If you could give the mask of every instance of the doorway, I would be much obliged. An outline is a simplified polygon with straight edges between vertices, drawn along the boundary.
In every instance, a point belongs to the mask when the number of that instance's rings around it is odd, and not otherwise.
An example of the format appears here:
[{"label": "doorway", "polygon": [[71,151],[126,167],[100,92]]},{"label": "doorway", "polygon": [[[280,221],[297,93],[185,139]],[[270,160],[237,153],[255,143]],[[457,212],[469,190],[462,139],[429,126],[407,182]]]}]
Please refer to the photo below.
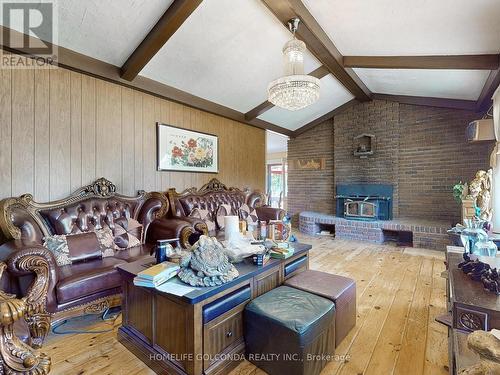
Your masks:
[{"label": "doorway", "polygon": [[288,175],[287,152],[287,147],[288,137],[280,134],[269,131],[266,131],[266,184],[267,204],[272,207],[286,209],[287,207],[287,183]]}]

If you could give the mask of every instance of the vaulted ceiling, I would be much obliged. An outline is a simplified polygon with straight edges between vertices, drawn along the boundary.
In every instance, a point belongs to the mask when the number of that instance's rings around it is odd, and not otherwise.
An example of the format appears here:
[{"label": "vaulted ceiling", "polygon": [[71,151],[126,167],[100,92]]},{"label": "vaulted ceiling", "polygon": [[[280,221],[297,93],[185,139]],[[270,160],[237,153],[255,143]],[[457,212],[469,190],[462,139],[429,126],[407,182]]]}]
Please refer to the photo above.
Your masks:
[{"label": "vaulted ceiling", "polygon": [[[176,96],[171,98],[189,104],[258,126],[293,135],[355,102],[383,96],[396,100],[426,102],[421,97],[430,97],[435,105],[446,105],[484,111],[489,105],[492,91],[500,81],[499,59],[500,47],[500,0],[376,0],[108,0],[65,0],[57,2],[58,20],[56,45],[102,62],[117,70],[119,84],[139,85],[150,80],[157,82],[158,94],[168,96],[165,92],[174,92]],[[321,97],[316,103],[300,111],[292,112],[274,107],[267,101],[267,83],[282,75],[282,47],[291,36],[284,23],[295,15],[303,20],[297,35],[309,48],[305,58],[305,70],[321,79]],[[8,25],[13,29],[22,32],[21,25]]]}]

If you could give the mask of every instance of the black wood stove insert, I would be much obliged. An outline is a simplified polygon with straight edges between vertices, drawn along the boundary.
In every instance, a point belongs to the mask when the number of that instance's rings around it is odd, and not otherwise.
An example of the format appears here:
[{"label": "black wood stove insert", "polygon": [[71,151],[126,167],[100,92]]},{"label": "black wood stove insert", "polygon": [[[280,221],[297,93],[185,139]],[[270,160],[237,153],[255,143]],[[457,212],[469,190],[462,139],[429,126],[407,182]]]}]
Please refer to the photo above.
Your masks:
[{"label": "black wood stove insert", "polygon": [[393,206],[392,202],[393,194],[393,186],[385,184],[338,184],[336,187],[336,215],[347,219],[366,220],[391,220],[393,216],[392,214]]}]

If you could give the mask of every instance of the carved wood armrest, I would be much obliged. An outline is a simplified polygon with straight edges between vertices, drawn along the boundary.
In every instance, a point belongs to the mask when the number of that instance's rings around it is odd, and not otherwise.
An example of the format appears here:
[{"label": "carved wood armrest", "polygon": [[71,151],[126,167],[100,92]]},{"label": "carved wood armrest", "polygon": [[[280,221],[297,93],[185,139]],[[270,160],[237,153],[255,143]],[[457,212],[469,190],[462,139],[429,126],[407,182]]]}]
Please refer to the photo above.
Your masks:
[{"label": "carved wood armrest", "polygon": [[[21,374],[35,374],[44,375],[49,373],[51,365],[50,357],[35,350],[21,341],[15,334],[13,328],[14,322],[23,317],[26,311],[27,307],[25,299],[18,299],[13,295],[0,291],[0,339],[1,373],[10,374],[8,373]],[[7,266],[3,261],[0,265],[0,279]]]},{"label": "carved wood armrest", "polygon": [[148,230],[148,242],[154,243],[157,240],[173,238],[179,238],[179,243],[182,248],[190,248],[189,240],[190,236],[196,232],[200,232],[206,234],[208,233],[208,229],[205,223],[200,219],[180,217],[174,217],[172,218],[168,218],[158,219],[151,223],[150,227]]},{"label": "carved wood armrest", "polygon": [[51,314],[47,312],[48,296],[51,303],[55,303],[54,292],[56,284],[58,280],[58,267],[52,254],[45,248],[39,246],[21,249],[11,254],[7,261],[8,272],[13,275],[25,275],[30,273],[34,273],[35,277],[32,283],[29,287],[23,299],[26,304],[26,312],[24,317],[29,327],[31,339],[31,345],[37,348],[41,347],[46,336],[50,329]]}]

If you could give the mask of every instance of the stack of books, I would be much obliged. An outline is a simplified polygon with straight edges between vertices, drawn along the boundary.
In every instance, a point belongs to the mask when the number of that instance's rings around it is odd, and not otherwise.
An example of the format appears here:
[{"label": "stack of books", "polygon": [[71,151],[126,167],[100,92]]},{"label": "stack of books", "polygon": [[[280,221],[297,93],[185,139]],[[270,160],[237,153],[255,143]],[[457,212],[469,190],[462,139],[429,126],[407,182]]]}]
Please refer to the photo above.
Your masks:
[{"label": "stack of books", "polygon": [[272,258],[282,259],[286,259],[290,257],[294,254],[294,249],[290,247],[291,248],[282,248],[274,247],[273,249],[272,247],[270,254]]},{"label": "stack of books", "polygon": [[139,272],[133,281],[135,286],[149,287],[153,287],[155,288],[169,280],[171,278],[176,276],[180,268],[178,264],[173,263],[169,262],[162,262],[151,267],[143,271]]},{"label": "stack of books", "polygon": [[270,254],[267,252],[264,253],[256,254],[253,255],[253,263],[258,266],[262,266],[266,264],[269,260],[270,258]]}]

